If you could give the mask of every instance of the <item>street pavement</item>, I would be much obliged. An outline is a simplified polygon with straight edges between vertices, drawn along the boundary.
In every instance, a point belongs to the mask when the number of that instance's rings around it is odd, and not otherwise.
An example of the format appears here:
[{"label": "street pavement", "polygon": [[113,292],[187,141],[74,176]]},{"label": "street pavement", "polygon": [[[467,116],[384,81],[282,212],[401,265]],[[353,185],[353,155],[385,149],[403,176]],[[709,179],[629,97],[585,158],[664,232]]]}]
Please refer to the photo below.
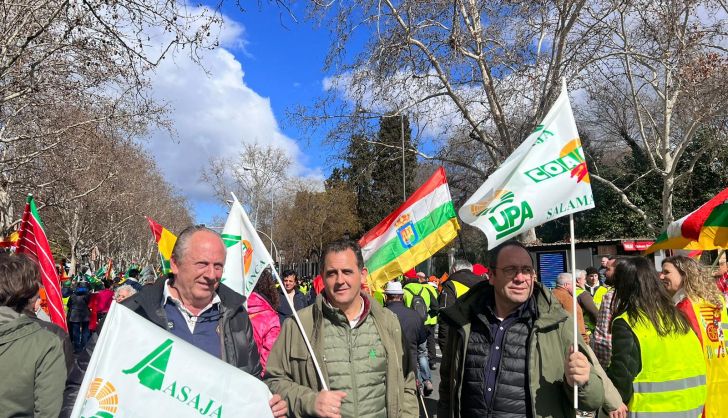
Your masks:
[{"label": "street pavement", "polygon": [[422,418],[427,417],[431,418],[436,417],[437,406],[437,402],[439,398],[440,372],[441,353],[438,345],[436,348],[437,358],[436,365],[437,363],[437,369],[431,371],[432,374],[431,379],[434,389],[433,393],[429,396],[424,398],[424,403],[426,408],[427,416],[423,410],[420,403],[420,417]]}]

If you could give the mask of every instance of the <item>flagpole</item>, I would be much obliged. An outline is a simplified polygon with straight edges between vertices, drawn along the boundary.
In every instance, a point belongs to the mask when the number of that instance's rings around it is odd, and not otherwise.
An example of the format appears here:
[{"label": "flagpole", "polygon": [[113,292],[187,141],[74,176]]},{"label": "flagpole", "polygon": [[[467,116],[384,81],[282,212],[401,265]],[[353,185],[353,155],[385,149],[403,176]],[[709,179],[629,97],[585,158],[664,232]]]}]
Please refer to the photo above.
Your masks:
[{"label": "flagpole", "polygon": [[[570,236],[570,251],[572,278],[572,308],[573,330],[573,352],[578,353],[578,348],[577,305],[577,299],[576,290],[577,286],[576,281],[576,267],[574,223],[573,214],[569,214]],[[575,410],[578,409],[578,385],[574,384],[573,388],[574,402],[574,406]]]},{"label": "flagpole", "polygon": [[[167,275],[166,267],[165,265],[163,256],[159,250],[158,249],[158,254],[160,259],[160,263],[161,271],[162,275],[165,276]],[[155,271],[155,278],[157,277]]]},{"label": "flagpole", "polygon": [[[320,380],[323,390],[329,391],[328,383],[326,383],[317,358],[292,301],[285,294],[285,287],[278,273],[274,262],[270,253],[267,253],[267,248],[262,244],[261,251],[268,256],[263,258],[266,264],[270,265],[273,276],[284,293],[284,298],[291,309],[293,317],[300,331],[307,349],[311,356],[315,370]],[[260,238],[256,229],[249,224],[244,227],[260,242]],[[244,209],[241,208],[241,215],[243,219],[243,224],[247,223],[250,224]],[[230,192],[233,198],[233,207],[236,203],[240,205],[238,200],[234,193]],[[245,295],[245,286],[247,285],[245,277],[243,275],[243,295]],[[251,242],[256,240],[251,237]]]},{"label": "flagpole", "polygon": [[321,382],[324,391],[328,391],[329,388],[325,380],[317,359],[310,342],[299,317],[291,300],[287,297],[285,287],[274,265],[271,265],[271,269],[275,278],[284,294],[283,300],[284,298],[291,309],[295,321],[302,335],[305,344],[311,356],[317,374]]}]

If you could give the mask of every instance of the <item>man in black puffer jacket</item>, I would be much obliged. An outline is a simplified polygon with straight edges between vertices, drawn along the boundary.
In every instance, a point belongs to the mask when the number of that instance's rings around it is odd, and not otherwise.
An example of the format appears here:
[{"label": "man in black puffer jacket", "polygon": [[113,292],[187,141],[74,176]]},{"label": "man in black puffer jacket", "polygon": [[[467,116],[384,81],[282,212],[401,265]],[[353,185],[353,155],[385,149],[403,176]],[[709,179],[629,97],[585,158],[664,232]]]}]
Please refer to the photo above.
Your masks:
[{"label": "man in black puffer jacket", "polygon": [[578,385],[579,408],[590,411],[597,410],[604,402],[604,386],[602,380],[591,367],[585,354],[586,346],[578,335],[579,352],[570,354],[573,342],[573,321],[548,291],[535,282],[535,273],[529,253],[519,242],[509,241],[491,251],[491,280],[475,285],[454,305],[440,312],[440,319],[450,326],[441,369],[440,396],[437,417],[452,418],[483,416],[517,418],[560,417],[575,416],[573,401],[573,386]]},{"label": "man in black puffer jacket", "polygon": [[[152,286],[144,286],[142,290],[123,302],[125,306],[149,321],[216,357],[256,377],[260,376],[262,370],[250,320],[243,306],[245,298],[220,282],[226,254],[225,246],[218,234],[202,225],[185,228],[178,237],[170,261],[173,277],[166,280],[159,280]],[[70,414],[95,343],[96,338],[89,345],[86,353],[80,357],[69,378],[64,396],[63,416]],[[287,405],[278,394],[269,401],[275,417],[287,415]]]}]

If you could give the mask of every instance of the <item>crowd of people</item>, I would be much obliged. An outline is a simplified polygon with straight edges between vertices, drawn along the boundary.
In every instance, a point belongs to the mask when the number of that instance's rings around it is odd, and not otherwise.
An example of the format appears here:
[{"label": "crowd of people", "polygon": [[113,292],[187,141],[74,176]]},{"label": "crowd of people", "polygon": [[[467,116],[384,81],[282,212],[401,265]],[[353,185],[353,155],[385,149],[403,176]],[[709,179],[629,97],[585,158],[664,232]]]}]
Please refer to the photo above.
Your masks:
[{"label": "crowd of people", "polygon": [[[458,259],[441,279],[412,270],[387,283],[380,292],[367,289],[367,272],[358,243],[339,239],[323,248],[319,277],[300,280],[294,270],[283,271],[280,285],[269,268],[263,271],[247,300],[220,282],[227,252],[219,234],[199,225],[180,232],[170,260],[171,274],[145,284],[136,269],[120,280],[102,280],[100,286],[83,279],[63,283],[69,333],[46,320],[39,294],[39,272],[36,262],[25,255],[0,253],[0,365],[13,384],[0,383],[0,416],[69,416],[109,308],[114,300],[159,327],[265,382],[273,394],[269,404],[274,417],[417,417],[425,406],[424,399],[438,390],[437,417],[564,417],[568,416],[651,417],[719,417],[728,412],[728,358],[724,335],[728,330],[728,313],[723,284],[728,276],[724,271],[718,281],[698,260],[680,255],[665,258],[658,273],[653,260],[643,257],[603,257],[599,266],[576,271],[576,287],[569,272],[558,276],[553,290],[540,283],[529,250],[517,241],[507,241],[489,252],[487,267]],[[432,372],[439,368],[440,388],[433,387]],[[574,410],[574,393],[578,399],[578,410]],[[571,331],[576,320],[578,336]]]}]

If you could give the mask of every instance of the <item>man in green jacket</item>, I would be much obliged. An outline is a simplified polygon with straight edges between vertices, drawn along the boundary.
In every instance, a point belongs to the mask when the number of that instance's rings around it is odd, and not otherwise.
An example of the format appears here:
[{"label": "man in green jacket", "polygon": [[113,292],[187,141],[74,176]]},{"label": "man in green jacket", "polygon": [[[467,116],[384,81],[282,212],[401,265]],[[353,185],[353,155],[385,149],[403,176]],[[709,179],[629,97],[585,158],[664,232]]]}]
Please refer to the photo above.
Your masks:
[{"label": "man in green jacket", "polygon": [[519,242],[507,241],[490,252],[491,281],[477,284],[454,305],[441,311],[439,319],[450,326],[441,369],[440,399],[438,405],[438,417],[445,418],[480,416],[539,417],[559,417],[574,416],[573,399],[573,386],[578,385],[579,410],[597,410],[604,403],[604,388],[602,380],[595,372],[584,354],[586,347],[578,335],[580,351],[573,353],[573,321],[546,289],[536,282],[532,260],[527,250]]},{"label": "man in green jacket", "polygon": [[265,380],[273,393],[278,393],[288,402],[290,415],[294,417],[419,417],[413,368],[409,357],[404,351],[403,335],[397,317],[361,292],[361,285],[367,274],[359,246],[355,241],[341,240],[327,245],[323,252],[321,272],[324,283],[324,291],[318,295],[314,304],[297,312],[320,365],[328,390],[324,390],[300,331],[291,317],[285,321],[278,339],[269,355]]}]

